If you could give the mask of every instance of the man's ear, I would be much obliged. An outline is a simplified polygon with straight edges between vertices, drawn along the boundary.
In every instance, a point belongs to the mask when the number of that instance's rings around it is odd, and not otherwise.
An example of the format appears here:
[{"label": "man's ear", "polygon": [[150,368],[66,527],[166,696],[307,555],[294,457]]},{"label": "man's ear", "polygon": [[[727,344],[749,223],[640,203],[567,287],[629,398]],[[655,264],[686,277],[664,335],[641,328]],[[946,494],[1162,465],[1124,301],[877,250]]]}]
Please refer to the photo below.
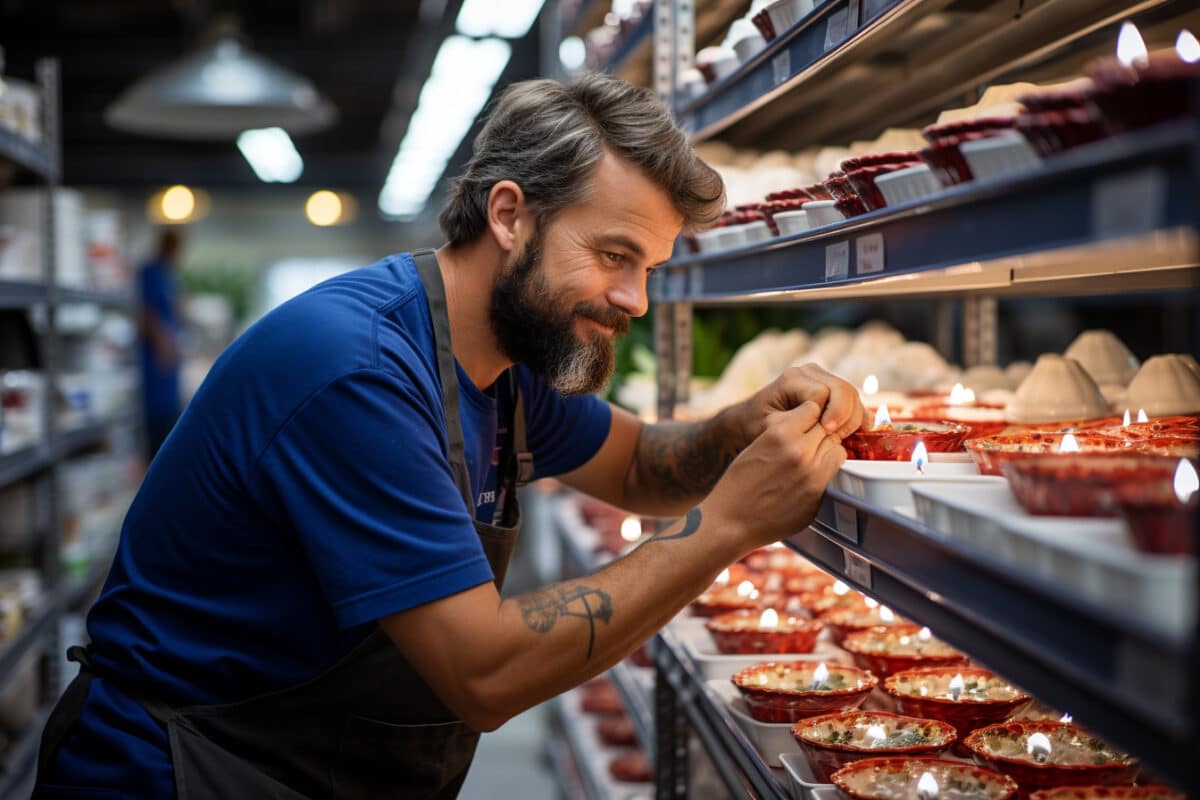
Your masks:
[{"label": "man's ear", "polygon": [[525,209],[525,198],[520,186],[511,180],[502,180],[493,185],[488,195],[487,212],[488,229],[499,247],[506,253],[511,253],[516,246],[519,223]]}]

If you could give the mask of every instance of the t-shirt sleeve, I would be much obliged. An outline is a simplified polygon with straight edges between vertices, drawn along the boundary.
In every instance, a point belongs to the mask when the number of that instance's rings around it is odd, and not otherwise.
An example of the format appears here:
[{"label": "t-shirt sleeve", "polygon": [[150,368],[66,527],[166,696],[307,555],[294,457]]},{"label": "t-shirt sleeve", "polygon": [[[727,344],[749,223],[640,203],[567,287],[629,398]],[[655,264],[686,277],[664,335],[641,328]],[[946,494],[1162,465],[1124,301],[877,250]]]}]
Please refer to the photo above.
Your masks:
[{"label": "t-shirt sleeve", "polygon": [[526,406],[527,442],[534,459],[535,478],[549,477],[569,472],[582,466],[596,454],[607,438],[611,425],[611,407],[596,395],[562,396],[523,367],[518,367],[517,375]]},{"label": "t-shirt sleeve", "polygon": [[280,430],[259,459],[268,501],[298,537],[341,627],[351,627],[445,597],[493,579],[491,571],[461,495],[455,485],[443,445],[444,422],[440,408],[429,393],[406,378],[382,370],[364,369],[338,378],[311,397]]}]

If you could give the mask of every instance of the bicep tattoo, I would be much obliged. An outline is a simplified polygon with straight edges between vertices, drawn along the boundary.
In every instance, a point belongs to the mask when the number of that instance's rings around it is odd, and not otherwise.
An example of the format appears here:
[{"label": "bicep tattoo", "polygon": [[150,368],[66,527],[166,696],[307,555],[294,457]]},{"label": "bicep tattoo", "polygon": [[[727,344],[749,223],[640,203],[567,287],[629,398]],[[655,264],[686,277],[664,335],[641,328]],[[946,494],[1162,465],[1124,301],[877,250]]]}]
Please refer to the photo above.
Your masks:
[{"label": "bicep tattoo", "polygon": [[607,592],[578,584],[566,584],[535,591],[521,597],[518,601],[523,621],[530,629],[540,634],[545,634],[551,631],[560,617],[575,617],[588,620],[589,634],[586,659],[590,659],[594,650],[596,622],[598,620],[606,624],[610,621],[613,613],[611,598]]},{"label": "bicep tattoo", "polygon": [[710,423],[664,423],[643,426],[636,451],[638,482],[647,491],[661,493],[671,499],[701,498],[710,491],[738,453],[737,445],[729,440],[719,424]]}]

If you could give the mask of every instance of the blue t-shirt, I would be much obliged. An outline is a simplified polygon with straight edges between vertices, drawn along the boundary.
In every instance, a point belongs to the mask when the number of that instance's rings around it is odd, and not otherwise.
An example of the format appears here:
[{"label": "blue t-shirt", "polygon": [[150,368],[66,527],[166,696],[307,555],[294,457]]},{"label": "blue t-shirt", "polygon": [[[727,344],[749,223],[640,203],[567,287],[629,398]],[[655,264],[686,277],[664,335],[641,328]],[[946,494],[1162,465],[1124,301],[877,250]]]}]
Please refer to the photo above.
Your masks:
[{"label": "blue t-shirt", "polygon": [[[146,339],[139,344],[142,373],[144,402],[147,414],[151,416],[174,417],[180,411],[179,363],[165,366],[160,365],[155,358],[153,349]],[[156,316],[171,334],[178,338],[179,322],[176,316],[175,299],[177,292],[176,280],[169,267],[160,260],[147,262],[139,271],[140,300],[144,309]]]},{"label": "blue t-shirt", "polygon": [[[448,464],[443,403],[427,302],[410,255],[402,254],[325,282],[267,315],[228,348],[215,365],[150,469],[125,521],[115,562],[87,623],[96,670],[173,704],[233,702],[308,680],[324,671],[368,635],[377,619],[475,587],[493,577]],[[174,788],[164,728],[102,676],[94,680],[80,724],[61,749],[50,785],[121,787],[142,796],[172,796]],[[522,367],[515,368],[525,402],[528,441],[538,477],[568,472],[591,459],[608,435],[612,411],[596,396],[563,398]],[[489,393],[476,388],[459,368],[462,425],[478,520],[492,522],[499,450],[506,448],[512,401],[504,378]]]}]

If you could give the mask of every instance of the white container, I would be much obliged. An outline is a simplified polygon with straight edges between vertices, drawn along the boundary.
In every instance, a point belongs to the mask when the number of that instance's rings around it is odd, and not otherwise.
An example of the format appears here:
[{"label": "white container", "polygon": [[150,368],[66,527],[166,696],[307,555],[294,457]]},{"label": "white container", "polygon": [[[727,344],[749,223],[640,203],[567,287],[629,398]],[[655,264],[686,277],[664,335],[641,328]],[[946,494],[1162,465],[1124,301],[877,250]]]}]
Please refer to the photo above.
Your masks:
[{"label": "white container", "polygon": [[791,236],[806,232],[809,228],[809,221],[807,212],[803,209],[780,212],[772,216],[782,236]]},{"label": "white container", "polygon": [[813,10],[813,0],[779,0],[766,8],[777,37],[781,36],[797,22]]},{"label": "white container", "polygon": [[889,509],[912,504],[910,487],[921,483],[932,482],[951,482],[969,484],[999,484],[1006,487],[1008,482],[1003,477],[979,475],[977,467],[970,463],[928,463],[920,473],[911,462],[889,461],[847,460],[832,481],[838,489],[863,499],[875,506]]},{"label": "white container", "polygon": [[754,719],[749,713],[748,708],[734,685],[728,680],[710,680],[705,683],[719,702],[724,702],[730,713],[767,764],[772,767],[781,767],[780,756],[784,754],[800,754],[799,746],[790,733],[792,725],[788,723],[765,723]]},{"label": "white container", "polygon": [[720,82],[734,73],[741,66],[741,61],[736,52],[730,51],[728,54],[724,55],[713,61],[711,66],[716,78],[716,82]]},{"label": "white container", "polygon": [[1037,153],[1025,138],[1019,131],[1008,131],[998,136],[960,143],[959,148],[976,180],[1000,177],[1038,167],[1041,161]]},{"label": "white container", "polygon": [[941,191],[942,187],[928,164],[920,164],[878,176],[875,180],[876,185],[884,197],[888,207],[921,200]]},{"label": "white container", "polygon": [[745,243],[742,230],[742,226],[726,226],[716,229],[720,233],[717,237],[717,251],[723,251],[733,249],[741,246]]},{"label": "white container", "polygon": [[788,775],[794,797],[804,800],[817,800],[821,795],[814,794],[814,791],[837,792],[835,784],[817,782],[803,751],[795,753],[783,753],[779,755],[779,761]]},{"label": "white container", "polygon": [[1197,559],[1183,556],[1163,556],[1144,553],[1132,548],[1124,520],[1113,518],[1038,517],[1025,512],[1006,485],[962,485],[930,482],[911,489],[918,516],[946,540],[962,543],[1013,567],[1043,579],[1103,607],[1119,608],[1147,626],[1172,637],[1186,636],[1193,630],[1197,600]]},{"label": "white container", "polygon": [[760,34],[755,33],[744,37],[735,42],[732,46],[740,61],[744,63],[752,58],[765,48],[766,42]]},{"label": "white container", "polygon": [[805,204],[804,210],[806,211],[807,220],[811,228],[817,228],[839,222],[845,219],[844,215],[836,208],[836,201],[830,200],[820,200]]},{"label": "white container", "polygon": [[733,227],[739,229],[741,236],[742,245],[749,245],[769,241],[773,236],[770,228],[766,221],[762,220],[758,220]]},{"label": "white container", "polygon": [[777,654],[729,655],[720,653],[705,630],[705,639],[695,639],[685,644],[683,648],[706,680],[728,680],[734,674],[746,668],[769,661],[792,662],[809,661],[853,665],[853,660],[846,652],[835,646],[823,632],[812,653],[802,654]]},{"label": "white container", "polygon": [[698,246],[701,253],[717,252],[720,248],[721,227],[709,230],[701,231],[695,234],[695,238]]}]

